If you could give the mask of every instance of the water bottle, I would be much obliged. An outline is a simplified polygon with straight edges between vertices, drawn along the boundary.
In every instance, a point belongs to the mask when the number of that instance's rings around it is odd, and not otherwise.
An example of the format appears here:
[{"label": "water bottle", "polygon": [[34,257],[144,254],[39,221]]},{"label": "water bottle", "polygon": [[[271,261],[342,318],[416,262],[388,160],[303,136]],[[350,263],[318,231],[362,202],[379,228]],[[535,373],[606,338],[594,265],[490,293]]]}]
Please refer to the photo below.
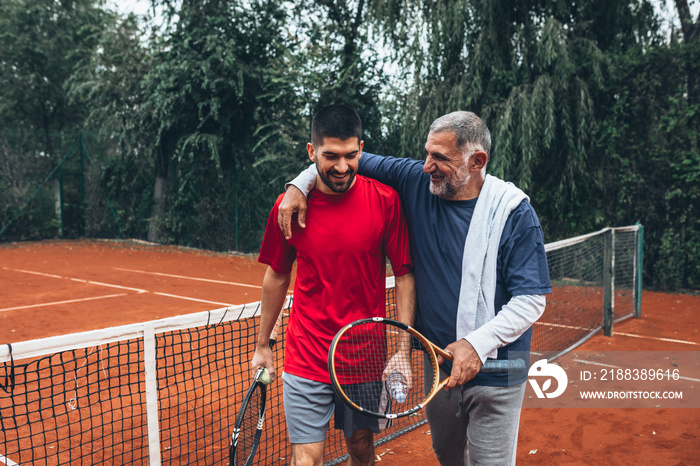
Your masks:
[{"label": "water bottle", "polygon": [[405,377],[400,371],[395,370],[391,372],[386,381],[387,389],[390,395],[399,403],[405,402],[407,396],[408,388],[407,381]]}]

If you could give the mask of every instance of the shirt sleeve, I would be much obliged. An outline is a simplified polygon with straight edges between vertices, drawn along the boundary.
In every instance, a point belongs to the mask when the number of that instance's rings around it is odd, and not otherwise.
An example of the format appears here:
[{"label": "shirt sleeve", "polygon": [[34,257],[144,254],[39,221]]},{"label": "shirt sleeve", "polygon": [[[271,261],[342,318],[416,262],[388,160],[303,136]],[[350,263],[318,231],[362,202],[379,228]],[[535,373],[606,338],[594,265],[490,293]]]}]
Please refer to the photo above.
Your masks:
[{"label": "shirt sleeve", "polygon": [[258,258],[258,262],[268,265],[276,272],[282,274],[286,274],[291,273],[293,264],[296,259],[296,253],[294,249],[284,237],[282,232],[277,223],[278,207],[283,195],[280,195],[270,213],[267,223],[263,240]]},{"label": "shirt sleeve", "polygon": [[464,337],[474,348],[483,363],[489,354],[501,347],[517,339],[540,318],[545,309],[546,299],[544,295],[522,295],[513,297],[501,310],[496,316],[485,324]]},{"label": "shirt sleeve", "polygon": [[388,226],[385,238],[384,251],[390,262],[395,276],[401,276],[410,272],[413,268],[413,264],[410,247],[407,224],[399,196],[395,191],[391,190],[391,197],[392,201],[387,209],[388,215],[387,224]]},{"label": "shirt sleeve", "polygon": [[[358,174],[374,179],[390,186],[403,195],[403,190],[407,189],[410,176],[422,173],[422,161],[405,158],[399,158],[382,156],[369,153],[363,152],[359,165]],[[295,185],[307,198],[309,192],[314,188],[318,173],[315,164],[311,164],[308,168],[303,171],[295,178],[291,181],[285,184],[285,190],[290,185]]]},{"label": "shirt sleeve", "polygon": [[550,280],[548,263],[545,249],[543,233],[535,212],[529,202],[523,201],[510,217],[504,230],[505,241],[503,241],[499,249],[499,269],[501,273],[500,279],[504,282],[508,293],[512,296],[542,294],[548,294],[552,292]]},{"label": "shirt sleeve", "polygon": [[422,172],[423,161],[416,160],[408,158],[400,158],[376,155],[371,153],[363,152],[359,165],[358,174],[374,179],[395,189],[403,199],[407,189],[415,188],[415,184],[410,182],[412,176],[421,176]]},{"label": "shirt sleeve", "polygon": [[310,192],[315,186],[316,181],[318,172],[315,164],[311,164],[308,168],[304,170],[295,178],[292,181],[285,184],[285,191],[289,185],[293,185],[299,189],[303,193],[306,198]]}]

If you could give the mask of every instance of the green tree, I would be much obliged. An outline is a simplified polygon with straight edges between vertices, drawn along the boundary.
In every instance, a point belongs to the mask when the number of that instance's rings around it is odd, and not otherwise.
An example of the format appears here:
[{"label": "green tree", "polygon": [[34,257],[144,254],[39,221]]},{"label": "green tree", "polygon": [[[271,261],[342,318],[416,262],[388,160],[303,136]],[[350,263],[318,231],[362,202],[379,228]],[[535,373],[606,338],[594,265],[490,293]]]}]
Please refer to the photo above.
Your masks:
[{"label": "green tree", "polygon": [[[94,51],[100,32],[109,16],[101,9],[102,1],[89,0],[7,0],[0,3],[0,49],[4,51],[0,57],[0,130],[3,140],[13,145],[25,140],[27,144],[4,152],[5,162],[16,168],[10,171],[18,174],[22,169],[16,167],[17,163],[31,168],[35,178],[22,180],[30,185],[39,183],[48,173],[75,141],[83,116],[82,106],[70,104],[66,90],[66,84],[77,64]],[[27,198],[3,199],[3,205],[18,209]],[[27,191],[23,188],[16,191],[22,198]]]},{"label": "green tree", "polygon": [[[700,43],[700,11],[696,20],[693,20],[690,11],[689,5],[687,0],[675,0],[681,26],[683,42],[691,51],[696,50],[698,43]],[[696,106],[700,105],[700,76],[690,65],[686,70],[688,95],[687,100],[691,106]],[[700,129],[700,112],[696,112],[691,119],[691,125],[694,130],[696,138],[693,142],[694,148],[697,152],[698,148],[697,135]],[[687,64],[691,65],[692,61]]]},{"label": "green tree", "polygon": [[[481,115],[491,127],[494,141],[490,172],[511,180],[530,193],[538,209],[550,225],[565,223],[568,219],[562,214],[582,207],[578,199],[589,192],[587,162],[592,141],[590,136],[596,121],[596,108],[594,97],[604,82],[608,50],[628,47],[654,27],[650,3],[643,1],[634,6],[614,2],[596,1],[575,3],[560,1],[521,0],[513,2],[487,2],[460,0],[445,0],[437,2],[377,2],[376,12],[388,40],[394,45],[413,78],[413,84],[404,98],[400,143],[402,151],[413,156],[420,154],[430,122],[439,115],[459,109],[470,109]],[[590,222],[582,225],[574,221],[569,231],[591,227]],[[558,236],[567,232],[555,230]]]},{"label": "green tree", "polygon": [[308,112],[307,138],[310,131],[311,117],[315,111],[324,106],[335,103],[343,103],[357,110],[363,121],[363,138],[368,149],[378,151],[382,141],[382,104],[381,91],[385,81],[382,69],[384,63],[373,44],[369,28],[372,23],[370,7],[371,1],[359,0],[298,0],[292,10],[292,18],[308,18],[308,21],[296,20],[289,25],[293,31],[289,61],[298,77],[298,91]]},{"label": "green tree", "polygon": [[[143,83],[151,65],[152,55],[147,47],[147,39],[136,16],[131,15],[121,18],[112,14],[111,19],[104,27],[97,46],[92,53],[79,63],[69,81],[69,96],[72,103],[85,107],[84,135],[95,135],[89,138],[90,146],[98,150],[100,158],[99,172],[95,174],[98,184],[105,187],[97,192],[96,206],[91,213],[96,217],[89,222],[87,234],[93,236],[112,236],[119,233],[133,237],[146,237],[146,228],[150,202],[153,187],[150,160],[144,156],[150,148],[151,136],[140,129],[140,110],[147,97]],[[118,226],[111,217],[100,219],[99,214],[109,210],[104,204],[106,197],[114,200]]]},{"label": "green tree", "polygon": [[[182,4],[164,36],[153,44],[155,51],[153,66],[144,81],[147,97],[141,109],[142,129],[152,135],[153,143],[150,152],[155,174],[154,200],[148,236],[151,241],[172,241],[195,246],[205,245],[218,249],[234,246],[234,240],[229,233],[234,223],[239,222],[239,230],[258,235],[265,217],[260,215],[259,205],[271,206],[270,195],[260,198],[260,170],[253,170],[253,164],[259,159],[273,157],[273,151],[286,143],[295,144],[294,124],[287,128],[283,125],[270,126],[270,122],[282,120],[294,122],[296,113],[289,100],[294,98],[292,83],[285,80],[282,28],[287,18],[277,2],[266,0],[244,2],[185,0]],[[278,134],[274,143],[260,144],[260,137],[271,141],[270,134]],[[250,237],[245,241],[259,241]]]},{"label": "green tree", "polygon": [[605,218],[628,224],[638,221],[645,225],[645,283],[655,288],[669,290],[700,288],[700,162],[698,146],[698,106],[693,89],[697,77],[700,73],[700,41],[687,41],[685,32],[682,37],[672,36],[670,42],[646,49],[636,48],[615,57],[607,85],[607,110],[596,129],[596,162],[600,167],[599,176],[603,185],[600,198]]},{"label": "green tree", "polygon": [[411,85],[394,104],[401,117],[391,123],[392,136],[404,154],[419,155],[430,122],[438,115],[458,109],[470,109],[483,116],[491,128],[494,140],[490,170],[528,190],[550,241],[606,226],[641,222],[646,225],[646,284],[665,289],[697,288],[700,235],[698,203],[698,78],[698,39],[700,20],[692,21],[686,0],[676,1],[682,35],[675,34],[670,41],[661,33],[660,22],[650,1],[620,2],[601,1],[577,2],[526,0],[507,2],[447,0],[432,2],[386,0],[373,2],[375,20],[393,46]]}]

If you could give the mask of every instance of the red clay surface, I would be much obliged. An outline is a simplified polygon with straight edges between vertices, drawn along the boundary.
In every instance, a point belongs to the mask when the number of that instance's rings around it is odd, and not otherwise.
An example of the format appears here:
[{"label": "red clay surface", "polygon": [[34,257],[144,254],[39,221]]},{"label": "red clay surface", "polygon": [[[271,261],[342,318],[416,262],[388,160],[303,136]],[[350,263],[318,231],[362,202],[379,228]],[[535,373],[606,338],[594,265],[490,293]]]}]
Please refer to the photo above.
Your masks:
[{"label": "red clay surface", "polygon": [[133,323],[259,301],[262,280],[266,267],[256,261],[254,256],[240,256],[170,247],[153,246],[130,242],[78,241],[52,241],[36,243],[17,243],[1,245],[0,253],[0,342],[7,343]]},{"label": "red clay surface", "polygon": [[[51,241],[37,243],[3,244],[0,248],[0,344],[139,322],[256,301],[260,299],[260,286],[265,269],[254,257],[148,245],[131,242],[82,241]],[[572,409],[525,409],[521,417],[517,464],[647,464],[670,465],[697,464],[700,453],[700,409]],[[577,349],[583,351],[700,351],[700,297],[643,292],[642,320],[629,319],[615,325],[613,337],[596,336]],[[430,431],[427,425],[376,449],[381,465],[437,465],[430,446]]]}]

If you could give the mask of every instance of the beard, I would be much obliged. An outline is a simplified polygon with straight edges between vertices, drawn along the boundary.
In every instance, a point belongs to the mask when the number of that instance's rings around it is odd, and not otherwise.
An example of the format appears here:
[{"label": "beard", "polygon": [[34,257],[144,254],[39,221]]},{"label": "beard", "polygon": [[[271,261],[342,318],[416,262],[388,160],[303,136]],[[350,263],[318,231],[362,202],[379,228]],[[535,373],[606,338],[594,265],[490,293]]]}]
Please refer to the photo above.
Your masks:
[{"label": "beard", "polygon": [[455,197],[457,193],[456,187],[451,183],[444,179],[438,184],[431,179],[430,184],[430,190],[431,194],[435,195],[441,198],[449,200]]},{"label": "beard", "polygon": [[327,172],[322,172],[317,165],[318,173],[323,183],[331,190],[336,193],[344,193],[351,187],[353,182],[356,175],[356,172],[349,170],[346,173],[349,175],[345,181],[339,182],[333,179],[331,175],[340,175],[340,173],[334,170],[330,170]]},{"label": "beard", "polygon": [[467,169],[462,169],[454,176],[451,179],[440,172],[438,172],[442,177],[437,183],[431,178],[429,187],[431,194],[435,195],[441,198],[448,200],[454,199],[459,195],[461,190],[466,186],[469,180],[469,175]]}]

